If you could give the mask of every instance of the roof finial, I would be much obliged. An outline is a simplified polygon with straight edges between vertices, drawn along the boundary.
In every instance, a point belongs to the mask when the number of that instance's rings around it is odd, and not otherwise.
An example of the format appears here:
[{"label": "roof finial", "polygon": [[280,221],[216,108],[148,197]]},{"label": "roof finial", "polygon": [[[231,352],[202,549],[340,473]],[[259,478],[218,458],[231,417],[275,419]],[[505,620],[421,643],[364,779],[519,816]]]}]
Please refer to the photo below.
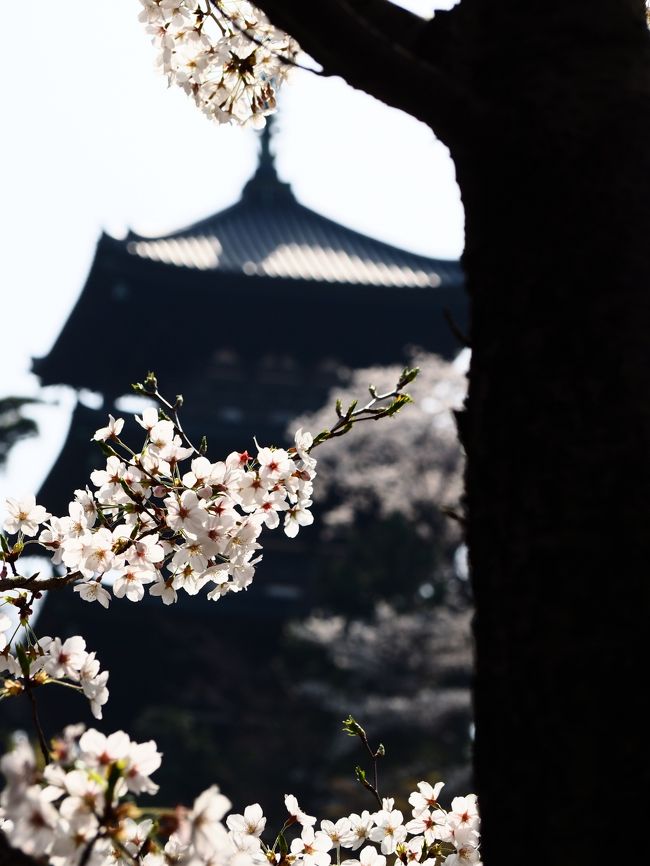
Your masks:
[{"label": "roof finial", "polygon": [[243,191],[243,197],[247,198],[254,197],[270,200],[282,196],[291,195],[289,185],[280,181],[277,175],[273,155],[271,151],[271,141],[277,128],[275,118],[267,117],[265,126],[259,135],[260,145],[258,166],[253,176],[246,185]]},{"label": "roof finial", "polygon": [[266,123],[260,134],[260,143],[259,166],[258,171],[262,168],[271,169],[273,172],[275,168],[270,148],[271,138],[271,130],[274,123],[273,115],[266,118]]}]

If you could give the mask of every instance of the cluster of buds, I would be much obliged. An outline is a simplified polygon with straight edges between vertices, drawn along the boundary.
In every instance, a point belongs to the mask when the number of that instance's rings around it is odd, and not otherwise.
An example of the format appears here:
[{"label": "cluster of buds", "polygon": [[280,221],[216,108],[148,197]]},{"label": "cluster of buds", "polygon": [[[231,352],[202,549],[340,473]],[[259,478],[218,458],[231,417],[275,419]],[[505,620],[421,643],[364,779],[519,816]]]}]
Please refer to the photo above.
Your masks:
[{"label": "cluster of buds", "polygon": [[0,762],[7,784],[0,798],[0,819],[10,844],[37,858],[45,857],[54,866],[106,866],[142,864],[146,866],[209,866],[267,866],[271,864],[295,864],[299,866],[386,866],[387,858],[392,858],[392,866],[462,866],[479,863],[479,819],[474,795],[454,798],[448,811],[442,807],[438,800],[443,783],[420,782],[409,798],[413,818],[407,820],[391,798],[380,799],[378,811],[354,813],[336,820],[318,820],[302,810],[295,795],[284,795],[288,816],[271,843],[263,839],[267,821],[258,802],[247,806],[243,813],[225,816],[232,804],[214,785],[199,795],[191,807],[170,809],[141,806],[135,800],[136,795],[156,793],[157,787],[149,776],[160,766],[161,758],[154,742],[134,743],[122,730],[107,736],[78,724],[67,728],[62,738],[53,742],[52,762],[41,768],[26,738],[19,738]]},{"label": "cluster of buds", "polygon": [[159,52],[159,63],[170,84],[179,85],[208,117],[222,123],[234,123],[261,128],[265,123],[265,116],[275,110],[277,88],[286,77],[299,50],[294,40],[270,24],[264,13],[244,0],[140,0],[144,8],[139,17],[151,34]]}]

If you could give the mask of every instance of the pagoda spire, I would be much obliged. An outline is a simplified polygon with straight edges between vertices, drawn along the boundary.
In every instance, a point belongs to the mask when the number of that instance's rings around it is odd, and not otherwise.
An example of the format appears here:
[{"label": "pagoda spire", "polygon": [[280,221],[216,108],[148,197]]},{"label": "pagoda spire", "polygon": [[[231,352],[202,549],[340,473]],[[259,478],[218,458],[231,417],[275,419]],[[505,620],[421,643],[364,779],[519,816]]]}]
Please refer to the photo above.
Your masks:
[{"label": "pagoda spire", "polygon": [[267,202],[275,201],[279,198],[293,197],[289,184],[279,180],[275,165],[274,156],[271,149],[271,143],[275,133],[276,120],[270,116],[259,136],[260,145],[257,169],[252,177],[244,187],[242,195],[243,200],[253,198]]}]

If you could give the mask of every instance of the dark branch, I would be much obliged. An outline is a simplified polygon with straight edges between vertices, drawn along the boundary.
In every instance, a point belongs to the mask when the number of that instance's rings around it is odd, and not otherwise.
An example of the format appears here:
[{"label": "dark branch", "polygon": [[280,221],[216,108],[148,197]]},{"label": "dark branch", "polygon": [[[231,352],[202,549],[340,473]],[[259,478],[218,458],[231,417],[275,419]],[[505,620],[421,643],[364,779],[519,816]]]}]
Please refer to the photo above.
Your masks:
[{"label": "dark branch", "polygon": [[[436,20],[429,22],[384,0],[313,0],[309,3],[295,3],[290,0],[256,0],[258,6],[264,10],[275,25],[291,34],[322,67],[325,74],[342,76],[350,85],[366,92],[391,106],[401,109],[430,125],[441,139],[448,142],[458,124],[466,125],[474,104],[462,82],[443,65],[438,65],[436,55],[429,60],[429,52],[419,53],[418,46],[428,46]],[[445,51],[446,58],[454,52]]]}]

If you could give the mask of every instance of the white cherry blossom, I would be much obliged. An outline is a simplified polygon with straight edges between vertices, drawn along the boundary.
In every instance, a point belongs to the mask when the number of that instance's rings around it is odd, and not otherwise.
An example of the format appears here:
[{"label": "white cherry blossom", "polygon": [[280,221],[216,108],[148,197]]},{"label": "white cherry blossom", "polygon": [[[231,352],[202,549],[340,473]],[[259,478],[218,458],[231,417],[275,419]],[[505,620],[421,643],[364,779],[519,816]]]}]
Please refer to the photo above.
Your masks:
[{"label": "white cherry blossom", "polygon": [[386,862],[386,857],[378,852],[373,846],[365,846],[361,851],[358,859],[348,859],[343,861],[341,866],[385,866]]},{"label": "white cherry blossom", "polygon": [[308,866],[329,866],[331,859],[327,852],[331,847],[331,842],[325,833],[315,834],[312,826],[307,825],[303,825],[300,837],[292,840],[290,848],[292,854],[300,858],[301,862]]},{"label": "white cherry blossom", "polygon": [[226,823],[230,830],[237,833],[243,833],[259,837],[265,828],[266,822],[261,806],[257,803],[245,807],[243,815],[235,814],[228,816]]},{"label": "white cherry blossom", "polygon": [[301,809],[297,799],[293,794],[285,794],[284,799],[286,809],[293,818],[304,827],[312,827],[316,822],[316,817],[308,815]]},{"label": "white cherry blossom", "polygon": [[412,793],[409,797],[409,802],[413,808],[413,814],[415,818],[417,813],[426,809],[436,808],[438,805],[438,798],[444,785],[444,782],[437,782],[434,787],[426,781],[422,781],[417,784],[418,791]]},{"label": "white cherry blossom", "polygon": [[124,425],[124,419],[120,418],[116,419],[111,415],[109,413],[109,422],[106,427],[98,429],[92,438],[97,441],[106,441],[113,438],[117,438],[122,430]]},{"label": "white cherry blossom", "polygon": [[401,810],[380,810],[375,816],[375,820],[376,826],[370,831],[370,840],[381,843],[381,850],[383,854],[392,854],[399,843],[403,842],[407,835],[406,827],[403,826],[403,816]]},{"label": "white cherry blossom", "polygon": [[6,498],[6,506],[8,514],[3,523],[3,530],[10,534],[16,534],[20,532],[27,536],[35,536],[39,526],[52,516],[41,506],[36,504],[34,495],[28,495],[20,499]]},{"label": "white cherry blossom", "polygon": [[347,834],[343,838],[341,843],[344,847],[356,850],[370,838],[370,831],[374,825],[373,818],[369,811],[365,810],[360,814],[352,813],[349,817],[350,828]]}]

